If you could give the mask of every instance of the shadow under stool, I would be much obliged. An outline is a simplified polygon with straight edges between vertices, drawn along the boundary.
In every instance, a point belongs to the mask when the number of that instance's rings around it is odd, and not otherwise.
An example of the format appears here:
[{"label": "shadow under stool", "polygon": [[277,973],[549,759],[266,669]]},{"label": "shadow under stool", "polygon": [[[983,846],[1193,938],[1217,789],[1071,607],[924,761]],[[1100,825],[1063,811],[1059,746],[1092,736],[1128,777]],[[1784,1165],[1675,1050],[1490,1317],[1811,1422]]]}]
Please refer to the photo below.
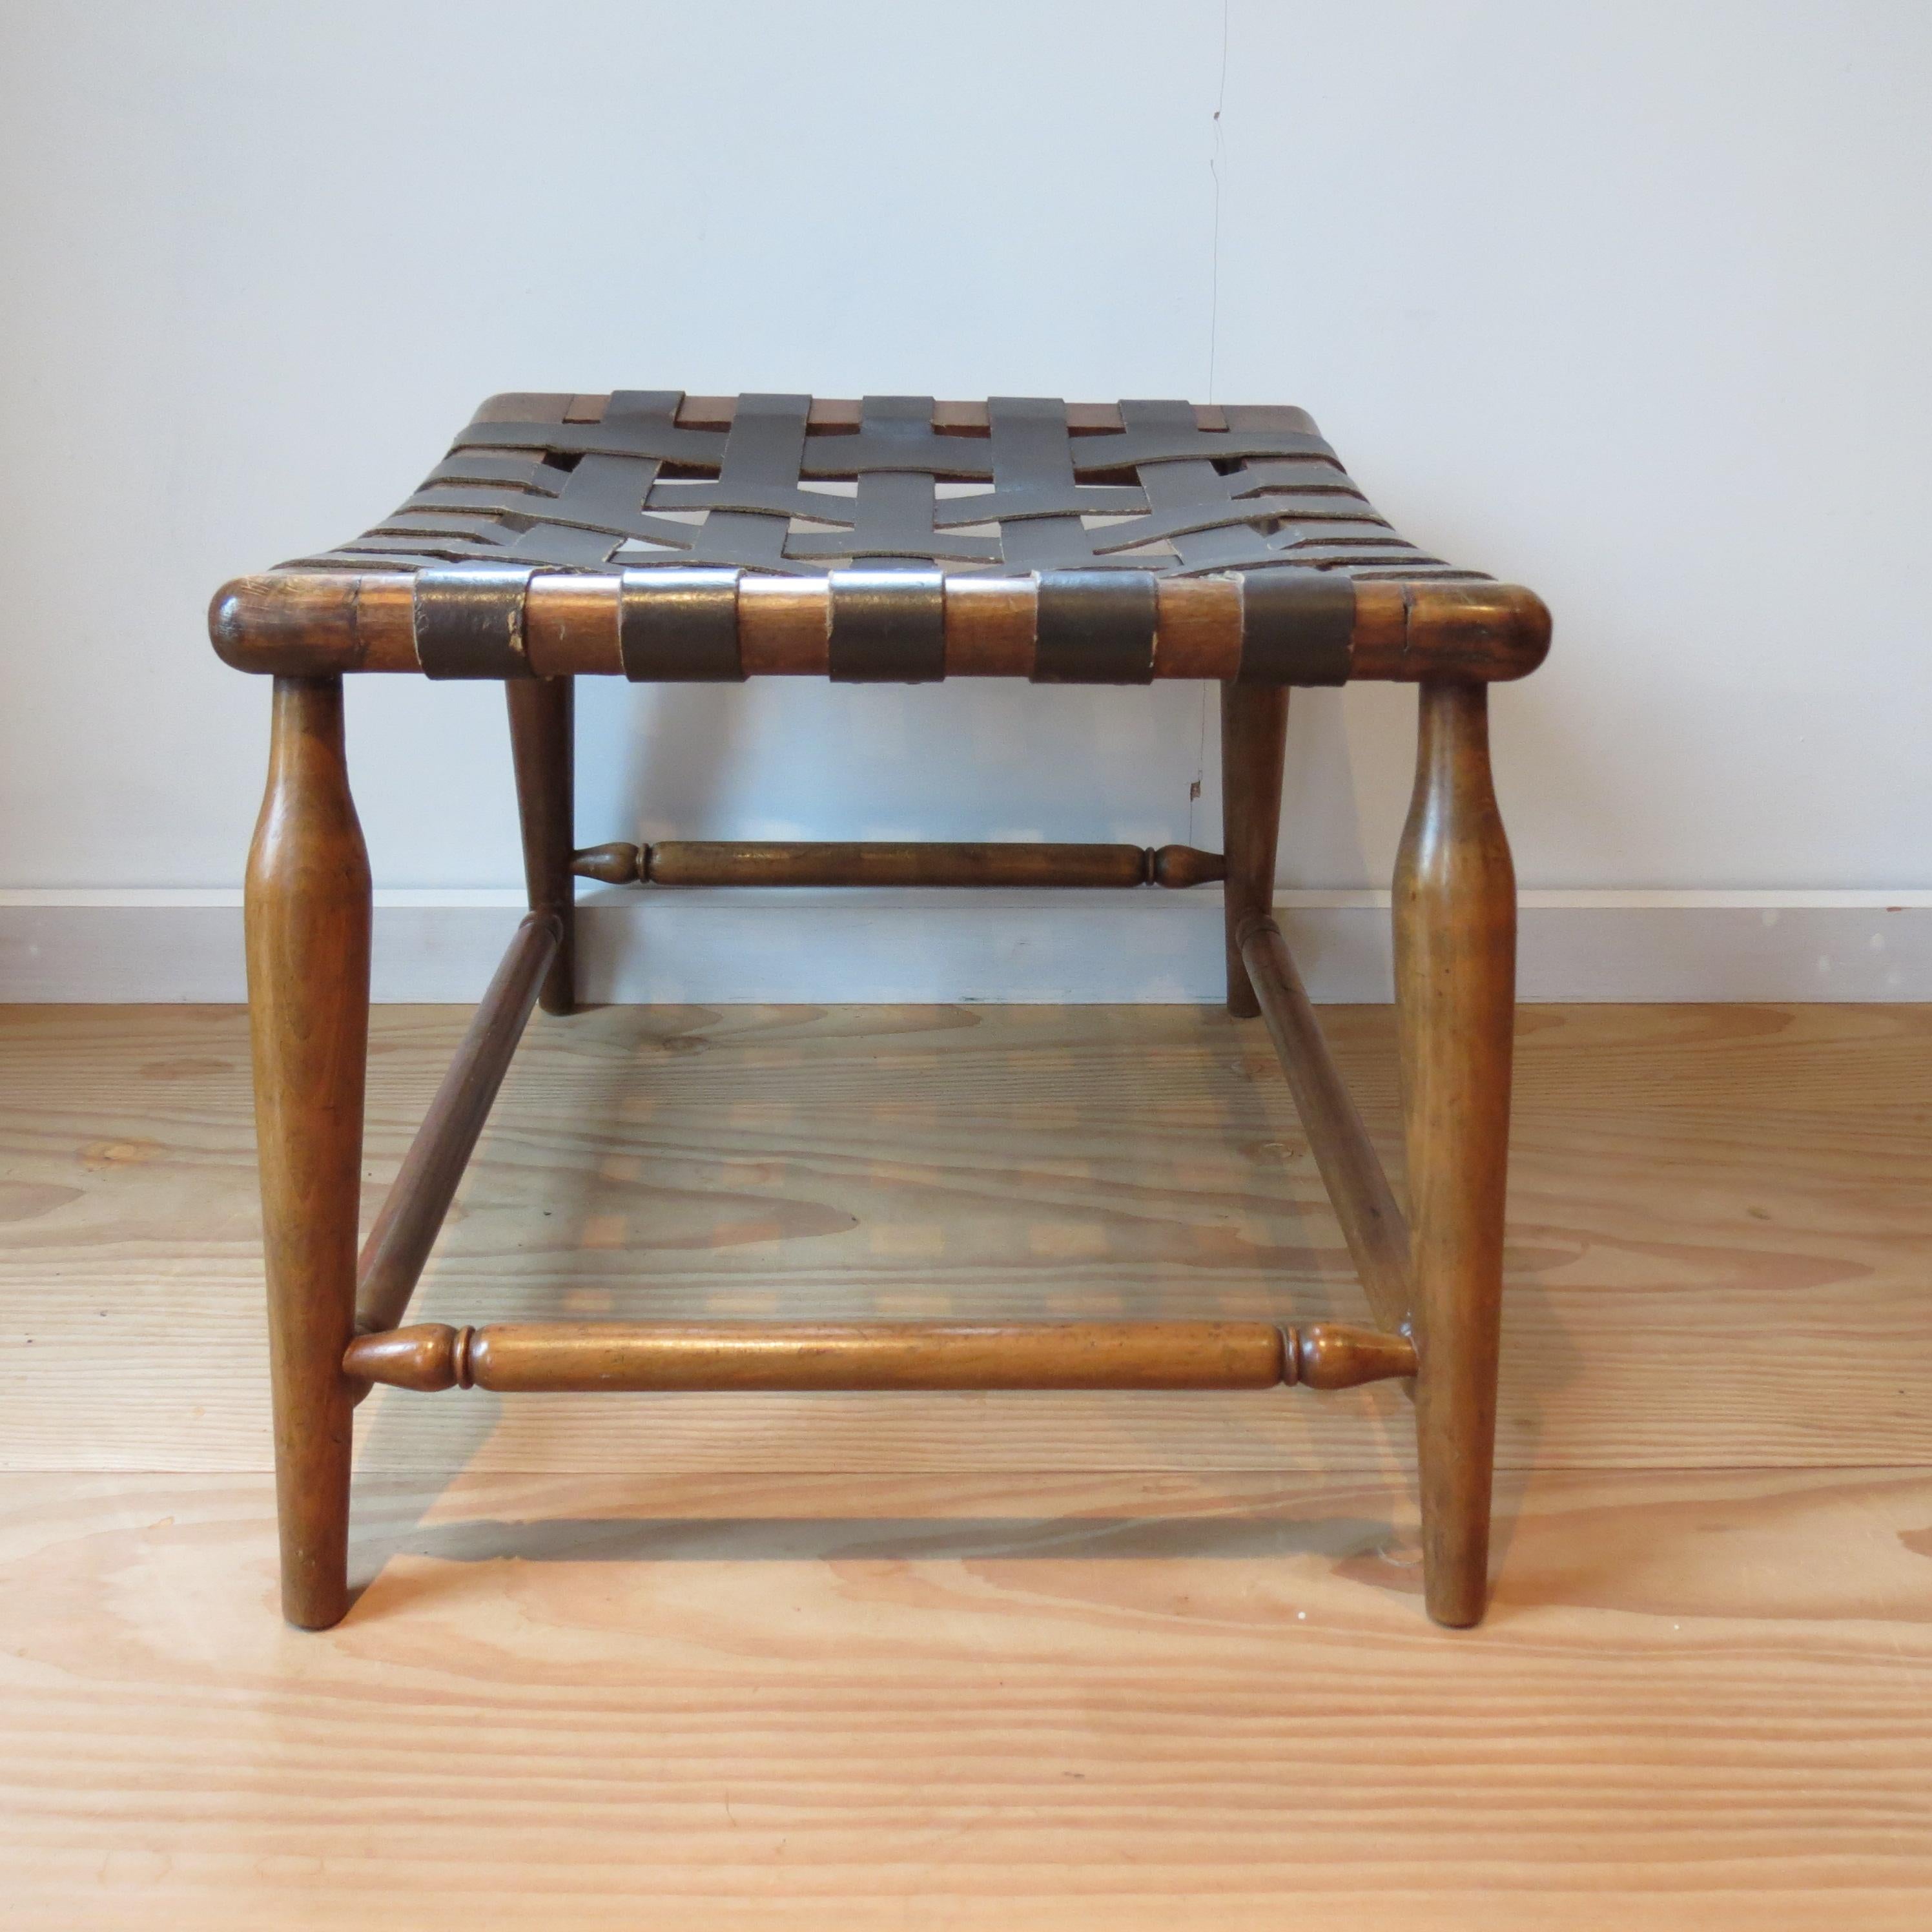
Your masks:
[{"label": "shadow under stool", "polygon": [[[1443,1624],[1474,1623],[1486,1602],[1514,999],[1516,890],[1487,753],[1487,686],[1534,670],[1548,649],[1549,615],[1534,595],[1426,556],[1378,515],[1300,410],[1154,401],[694,397],[649,392],[494,398],[400,509],[352,542],[228,584],[214,600],[210,629],[226,662],[274,679],[269,778],[246,875],[247,950],[266,1252],[284,1610],[296,1624],[325,1628],[346,1612],[352,1408],[376,1382],[418,1390],[1334,1388],[1401,1377],[1415,1395],[1427,1609]],[[573,875],[674,884],[1225,886],[1228,1008],[1269,1028],[1376,1325],[1188,1321],[938,1323],[582,1322],[403,1325],[409,1300],[532,1007],[574,1008]],[[590,674],[680,682],[784,675],[903,683],[970,676],[1103,686],[1211,679],[1220,691],[1226,854],[1112,845],[663,842],[574,848],[572,680]],[[372,900],[369,869],[344,764],[341,677],[350,672],[502,681],[508,701],[530,904],[369,1235],[357,1249]],[[1356,680],[1414,682],[1420,707],[1414,790],[1394,880],[1396,970],[1409,1207],[1405,1216],[1329,1052],[1271,907],[1288,689]]]}]

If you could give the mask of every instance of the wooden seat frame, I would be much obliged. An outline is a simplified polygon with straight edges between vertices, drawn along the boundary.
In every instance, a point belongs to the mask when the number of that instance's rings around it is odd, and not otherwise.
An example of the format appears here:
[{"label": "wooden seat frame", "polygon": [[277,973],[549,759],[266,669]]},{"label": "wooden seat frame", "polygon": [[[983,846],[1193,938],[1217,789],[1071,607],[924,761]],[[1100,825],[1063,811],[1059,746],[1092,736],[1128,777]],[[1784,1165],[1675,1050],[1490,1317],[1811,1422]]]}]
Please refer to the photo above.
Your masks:
[{"label": "wooden seat frame", "polygon": [[[293,568],[230,584],[217,598],[211,622],[224,657],[274,678],[268,782],[247,869],[246,928],[269,1310],[284,1612],[298,1627],[328,1628],[346,1612],[352,1409],[374,1383],[425,1390],[1016,1389],[1337,1388],[1400,1377],[1415,1395],[1426,1608],[1443,1624],[1474,1624],[1486,1603],[1514,1006],[1516,890],[1489,764],[1487,686],[1533,669],[1548,646],[1548,614],[1528,591],[1496,584],[1358,581],[1348,674],[1417,683],[1420,718],[1414,792],[1395,872],[1393,915],[1409,1212],[1406,1217],[1328,1048],[1272,908],[1288,683],[1240,681],[1240,598],[1211,577],[1161,580],[1154,673],[1219,680],[1226,854],[1100,846],[573,845],[572,676],[616,670],[620,583],[594,572],[532,578],[518,594],[527,674],[506,679],[530,906],[358,1256],[372,891],[344,756],[341,673],[417,668],[410,576]],[[409,1301],[533,1006],[563,1016],[575,1005],[573,874],[674,884],[1188,885],[1225,878],[1228,1010],[1268,1026],[1378,1325],[1186,1321],[1003,1323],[403,1324]],[[736,621],[746,672],[825,673],[826,578],[745,578]],[[945,580],[944,674],[1024,674],[1035,580]]]}]

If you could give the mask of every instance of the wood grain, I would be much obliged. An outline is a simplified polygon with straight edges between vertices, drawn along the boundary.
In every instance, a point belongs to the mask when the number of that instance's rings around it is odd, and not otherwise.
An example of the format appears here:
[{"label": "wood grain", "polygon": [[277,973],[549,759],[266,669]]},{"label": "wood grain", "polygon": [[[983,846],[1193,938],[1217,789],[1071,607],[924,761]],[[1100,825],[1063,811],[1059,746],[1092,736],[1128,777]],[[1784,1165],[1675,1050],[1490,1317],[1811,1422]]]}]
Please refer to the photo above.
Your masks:
[{"label": "wood grain", "polygon": [[[0,1008],[0,1918],[40,1932],[484,1927],[1234,1928],[1453,1932],[1919,1932],[1932,1894],[1932,1010],[1532,1008],[1519,1016],[1494,1602],[1481,1628],[1450,1636],[1425,1623],[1406,1408],[1388,1385],[1334,1394],[433,1397],[380,1390],[360,1413],[348,1618],[320,1638],[280,1626],[244,1016],[232,1009]],[[1362,1304],[1262,1029],[1199,1008],[604,1011],[532,1025],[418,1302],[425,1319],[617,1316],[1360,1318]],[[373,1015],[364,1216],[372,1211],[468,1018],[464,1010],[386,1008]],[[1400,1171],[1391,1017],[1385,1010],[1324,1009],[1321,1020],[1384,1157]]]},{"label": "wood grain", "polygon": [[[1263,1028],[1198,1008],[744,1009],[608,1009],[530,1028],[411,1309],[425,1322],[580,1318],[1364,1319],[1364,1304]],[[1498,1457],[1503,1468],[1872,1466],[1932,1461],[1931,1190],[1932,1009],[1800,1007],[1529,1008],[1520,1015]],[[22,1468],[266,1469],[268,1438],[245,1016],[232,1008],[0,1008],[0,1466]],[[357,1470],[945,1471],[1230,1468],[1405,1471],[1412,1465],[1408,1405],[1388,1384],[1306,1402],[1292,1394],[536,1396],[451,1405],[379,1390],[359,1412]],[[464,1030],[466,1009],[382,1007],[373,1012],[363,1222],[372,1217]],[[1402,1172],[1390,1012],[1326,1006],[1321,1022],[1390,1174]]]},{"label": "wood grain", "polygon": [[1408,1487],[1332,1475],[471,1478],[442,1484],[364,1484],[352,1556],[362,1594],[338,1632],[302,1639],[275,1621],[269,1486],[260,1477],[16,1477],[1,1480],[0,1888],[11,1924],[57,1928],[682,1927],[1430,1928],[1432,1932],[1628,1927],[1672,1932],[1921,1927],[1931,1880],[1932,1472],[1552,1473],[1510,1498],[1510,1544],[1486,1624],[1452,1637],[1424,1622]]}]

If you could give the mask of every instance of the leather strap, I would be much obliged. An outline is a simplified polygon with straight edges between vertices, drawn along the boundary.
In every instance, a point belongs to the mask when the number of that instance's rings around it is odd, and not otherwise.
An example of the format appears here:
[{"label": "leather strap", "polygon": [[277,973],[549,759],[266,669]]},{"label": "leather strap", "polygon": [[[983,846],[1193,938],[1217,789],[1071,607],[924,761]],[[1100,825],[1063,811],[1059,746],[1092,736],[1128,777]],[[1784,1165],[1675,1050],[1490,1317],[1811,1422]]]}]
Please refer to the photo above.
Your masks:
[{"label": "leather strap", "polygon": [[1240,579],[1242,591],[1242,646],[1238,682],[1333,686],[1346,682],[1351,668],[1355,597],[1353,582],[1342,572],[1280,568],[1243,574]]},{"label": "leather strap", "polygon": [[944,612],[943,580],[939,572],[926,571],[853,570],[830,572],[830,677],[835,682],[934,682],[944,676]]},{"label": "leather strap", "polygon": [[740,573],[735,569],[670,568],[624,569],[620,578],[619,619],[620,648],[624,675],[634,682],[738,682],[744,680],[737,629],[737,587]]},{"label": "leather strap", "polygon": [[1035,682],[1132,685],[1152,682],[1156,618],[1156,579],[1147,572],[1120,570],[1072,570],[1046,573],[1040,578],[1037,597],[1036,646],[1032,680]]},{"label": "leather strap", "polygon": [[460,434],[453,451],[398,511],[362,536],[302,567],[445,570],[461,560],[572,569],[731,567],[814,578],[831,570],[985,568],[1010,578],[1054,571],[1142,570],[1157,577],[1292,568],[1454,580],[1472,578],[1402,540],[1363,496],[1304,414],[1294,410],[1130,400],[1107,412],[1036,397],[968,406],[914,395],[819,406],[803,394],[698,400],[669,391],[502,399]]},{"label": "leather strap", "polygon": [[525,596],[533,568],[466,564],[458,568],[422,569],[413,579],[412,621],[417,656],[427,676],[436,680],[502,680],[532,676],[525,650],[524,623]]}]

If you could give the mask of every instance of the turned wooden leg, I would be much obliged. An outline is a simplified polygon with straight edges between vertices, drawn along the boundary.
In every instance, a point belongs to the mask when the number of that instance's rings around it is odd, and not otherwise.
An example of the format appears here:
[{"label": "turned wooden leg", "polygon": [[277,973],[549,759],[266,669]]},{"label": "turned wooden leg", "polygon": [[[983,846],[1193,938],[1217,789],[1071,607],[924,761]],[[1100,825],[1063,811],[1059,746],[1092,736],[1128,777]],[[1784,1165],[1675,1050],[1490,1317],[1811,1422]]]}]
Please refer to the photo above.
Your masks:
[{"label": "turned wooden leg", "polygon": [[1220,689],[1220,740],[1226,880],[1224,890],[1228,1010],[1235,1018],[1255,1018],[1261,1011],[1240,952],[1239,928],[1250,915],[1268,917],[1272,911],[1288,698],[1287,686],[1223,683]]},{"label": "turned wooden leg", "polygon": [[1416,1387],[1426,1596],[1430,1615],[1446,1625],[1468,1626],[1480,1618],[1486,1595],[1514,1014],[1516,901],[1512,861],[1491,784],[1484,686],[1435,683],[1421,687],[1416,783],[1394,882],[1396,974],[1403,1082],[1419,1367]]},{"label": "turned wooden leg", "polygon": [[353,1336],[369,980],[370,882],[366,853],[346,776],[340,679],[278,676],[274,683],[269,776],[246,874],[245,928],[267,1282],[284,1613],[292,1624],[313,1629],[334,1624],[347,1609],[347,1537],[354,1386],[343,1374],[343,1355]]},{"label": "turned wooden leg", "polygon": [[562,939],[538,996],[545,1012],[567,1015],[574,1010],[574,680],[566,677],[508,680],[506,685],[530,907],[534,911],[555,911],[561,922]]}]

